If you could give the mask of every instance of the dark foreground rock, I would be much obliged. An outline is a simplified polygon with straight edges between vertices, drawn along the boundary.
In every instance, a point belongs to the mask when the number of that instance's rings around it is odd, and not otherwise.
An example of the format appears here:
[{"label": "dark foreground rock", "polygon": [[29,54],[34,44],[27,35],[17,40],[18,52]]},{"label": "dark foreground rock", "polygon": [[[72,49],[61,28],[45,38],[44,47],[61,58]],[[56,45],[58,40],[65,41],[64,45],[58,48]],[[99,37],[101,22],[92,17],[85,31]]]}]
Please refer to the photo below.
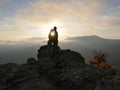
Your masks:
[{"label": "dark foreground rock", "polygon": [[77,52],[76,52],[69,50],[61,50],[60,47],[57,47],[58,53],[55,53],[55,56],[49,57],[48,53],[47,52],[47,46],[42,46],[38,51],[38,56],[37,54],[38,60],[35,60],[35,58],[30,58],[28,59],[26,64],[19,65],[17,64],[11,64],[1,65],[0,68],[0,90],[120,90],[120,73],[116,72],[114,69],[102,70],[87,64],[85,62],[84,58]]}]

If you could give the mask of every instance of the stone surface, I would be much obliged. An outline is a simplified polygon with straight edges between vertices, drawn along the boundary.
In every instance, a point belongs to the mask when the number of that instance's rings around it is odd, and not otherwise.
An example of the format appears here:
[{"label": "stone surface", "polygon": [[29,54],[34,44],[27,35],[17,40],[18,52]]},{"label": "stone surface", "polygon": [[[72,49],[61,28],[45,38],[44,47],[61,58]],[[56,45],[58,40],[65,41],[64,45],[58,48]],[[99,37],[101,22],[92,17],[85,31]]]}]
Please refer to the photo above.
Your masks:
[{"label": "stone surface", "polygon": [[[28,59],[26,64],[19,65],[17,64],[9,64],[1,65],[0,68],[0,90],[120,90],[120,73],[116,72],[116,70],[111,68],[106,70],[100,69],[90,65],[86,64],[84,59],[82,55],[77,52],[69,50],[63,50],[58,47],[56,48],[60,51],[53,57],[49,57],[47,50],[47,46],[42,46],[38,51],[38,56],[37,54],[38,60],[33,59],[35,58],[30,58]],[[12,69],[10,68],[8,67],[12,67]]]},{"label": "stone surface", "polygon": [[36,63],[36,59],[32,57],[30,58],[28,58],[27,61],[28,64],[32,64]]},{"label": "stone surface", "polygon": [[37,56],[38,60],[43,57],[48,57],[48,58],[52,57],[57,56],[60,51],[61,50],[59,46],[53,47],[55,46],[48,47],[50,46],[46,45],[41,47],[40,48],[38,51],[38,52]]}]

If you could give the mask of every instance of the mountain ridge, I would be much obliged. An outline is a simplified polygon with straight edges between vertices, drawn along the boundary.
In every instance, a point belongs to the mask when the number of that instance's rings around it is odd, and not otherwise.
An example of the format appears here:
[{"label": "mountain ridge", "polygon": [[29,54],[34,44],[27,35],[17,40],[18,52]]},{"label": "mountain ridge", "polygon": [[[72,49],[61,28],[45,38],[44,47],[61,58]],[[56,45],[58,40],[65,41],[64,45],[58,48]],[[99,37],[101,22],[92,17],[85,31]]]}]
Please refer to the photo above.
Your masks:
[{"label": "mountain ridge", "polygon": [[96,35],[90,35],[86,36],[79,36],[71,37],[67,37],[66,40],[71,39],[77,39],[75,40],[82,39],[98,39],[101,40],[99,39],[104,40],[109,40],[120,41],[120,39],[114,39],[104,38],[100,36]]}]

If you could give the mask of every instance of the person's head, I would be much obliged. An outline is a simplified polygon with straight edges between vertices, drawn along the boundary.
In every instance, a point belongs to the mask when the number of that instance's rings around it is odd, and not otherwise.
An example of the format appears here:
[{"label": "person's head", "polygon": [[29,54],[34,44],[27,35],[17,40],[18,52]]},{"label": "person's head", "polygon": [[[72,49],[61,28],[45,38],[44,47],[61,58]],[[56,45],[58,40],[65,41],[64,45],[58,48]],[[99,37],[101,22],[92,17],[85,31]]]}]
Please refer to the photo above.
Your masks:
[{"label": "person's head", "polygon": [[54,30],[57,30],[57,27],[55,25]]}]

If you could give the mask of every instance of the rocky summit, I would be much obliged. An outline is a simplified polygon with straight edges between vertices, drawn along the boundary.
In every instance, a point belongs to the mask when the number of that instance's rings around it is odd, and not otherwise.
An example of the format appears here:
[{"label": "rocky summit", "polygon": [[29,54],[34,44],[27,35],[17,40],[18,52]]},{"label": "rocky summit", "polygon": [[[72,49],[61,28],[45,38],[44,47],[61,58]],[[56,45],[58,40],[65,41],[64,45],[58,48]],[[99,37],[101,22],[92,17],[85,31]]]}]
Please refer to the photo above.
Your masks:
[{"label": "rocky summit", "polygon": [[68,49],[67,50],[63,50],[58,46],[54,48],[56,52],[53,53],[49,52],[48,54],[48,45],[47,45],[40,47],[39,51],[38,49],[37,60],[33,57],[29,58],[26,62],[25,64],[21,64],[9,63],[4,65],[0,65],[0,90],[120,90],[120,73],[116,71],[116,70],[112,68],[108,69],[100,69],[91,65],[86,64],[85,61],[84,57],[79,53]]}]

